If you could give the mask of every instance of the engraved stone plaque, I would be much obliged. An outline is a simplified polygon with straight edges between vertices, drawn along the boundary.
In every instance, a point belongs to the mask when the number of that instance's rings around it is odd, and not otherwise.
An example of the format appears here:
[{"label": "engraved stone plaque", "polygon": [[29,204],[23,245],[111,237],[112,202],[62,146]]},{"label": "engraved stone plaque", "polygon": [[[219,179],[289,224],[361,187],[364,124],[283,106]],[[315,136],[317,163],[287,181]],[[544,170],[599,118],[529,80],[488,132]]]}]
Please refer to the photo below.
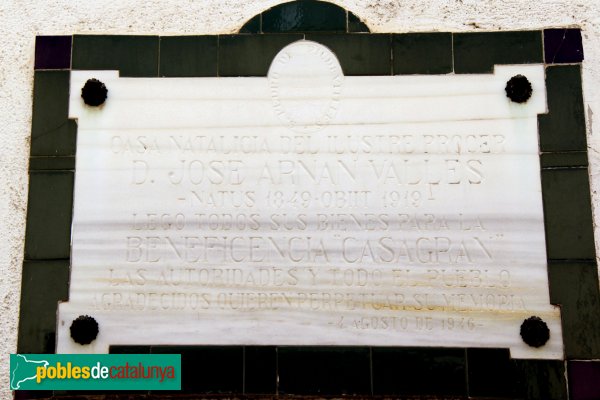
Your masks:
[{"label": "engraved stone plaque", "polygon": [[[234,78],[121,78],[116,71],[72,71],[70,117],[78,119],[78,130],[71,273],[69,301],[59,305],[58,352],[106,352],[111,344],[227,344],[509,347],[514,358],[560,359],[563,353],[559,309],[549,302],[536,115],[547,112],[543,65],[496,66],[494,74],[425,76],[344,76],[334,53],[316,42],[300,41],[287,46],[274,58],[268,77]],[[99,323],[99,337],[88,346],[77,345],[69,336],[69,324],[80,315],[90,315]],[[525,345],[519,333],[522,322],[533,315],[543,319],[550,331],[549,342],[538,348]],[[80,96],[82,86],[93,77],[103,82],[109,91],[107,101],[99,107],[86,106]],[[508,79],[522,74],[532,83],[532,97],[523,104],[511,102],[504,91]]]}]

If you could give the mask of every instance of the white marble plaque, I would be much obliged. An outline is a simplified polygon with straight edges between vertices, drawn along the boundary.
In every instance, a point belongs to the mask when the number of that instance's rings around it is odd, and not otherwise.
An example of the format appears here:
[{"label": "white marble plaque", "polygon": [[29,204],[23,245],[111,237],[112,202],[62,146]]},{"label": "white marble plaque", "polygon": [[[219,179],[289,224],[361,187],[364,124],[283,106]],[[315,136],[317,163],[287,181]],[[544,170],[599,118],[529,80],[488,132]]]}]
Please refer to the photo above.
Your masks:
[{"label": "white marble plaque", "polygon": [[[420,346],[509,348],[514,358],[560,359],[563,353],[559,309],[549,302],[536,115],[547,112],[542,65],[496,66],[494,74],[469,75],[344,77],[335,55],[319,44],[303,40],[286,47],[274,59],[267,78],[120,78],[117,71],[72,71],[70,117],[78,119],[78,131],[70,292],[68,301],[59,305],[58,352],[107,352],[110,344],[222,344]],[[523,320],[534,315],[544,319],[550,330],[550,341],[539,349],[527,346],[518,334]],[[99,322],[100,334],[92,344],[83,347],[70,339],[69,326],[78,315],[91,315]],[[109,91],[107,103],[97,108],[84,106],[79,90],[90,77],[104,81]],[[504,91],[507,80],[520,73],[531,81],[534,94],[526,104],[511,103]]]}]

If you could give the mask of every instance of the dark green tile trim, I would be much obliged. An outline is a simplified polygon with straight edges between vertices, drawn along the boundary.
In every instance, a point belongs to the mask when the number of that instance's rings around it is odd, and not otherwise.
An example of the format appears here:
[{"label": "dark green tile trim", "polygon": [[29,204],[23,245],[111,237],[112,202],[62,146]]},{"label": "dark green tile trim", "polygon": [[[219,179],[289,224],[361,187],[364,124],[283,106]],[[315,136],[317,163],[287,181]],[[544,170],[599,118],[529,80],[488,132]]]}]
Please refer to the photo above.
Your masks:
[{"label": "dark green tile trim", "polygon": [[217,77],[218,43],[218,36],[192,36],[160,37],[160,58],[159,75],[162,77]]},{"label": "dark green tile trim", "polygon": [[546,79],[547,101],[549,113],[538,116],[538,122],[541,152],[587,151],[586,130],[582,93],[581,66],[577,65],[566,65],[564,66],[550,66],[546,68]]},{"label": "dark green tile trim", "polygon": [[368,347],[291,346],[278,348],[278,394],[306,395],[371,395],[370,362],[370,351]]},{"label": "dark green tile trim", "polygon": [[54,399],[52,391],[42,391],[38,390],[34,391],[28,391],[23,390],[19,391],[14,391],[14,400],[24,400],[45,399]]},{"label": "dark green tile trim", "polygon": [[310,40],[318,42],[324,45],[334,52],[346,76],[361,75],[391,75],[391,36],[387,34],[306,34],[306,40]]},{"label": "dark green tile trim", "polygon": [[453,33],[454,67],[455,73],[492,73],[494,64],[520,64],[543,63],[542,40],[542,31],[515,31],[511,32]]},{"label": "dark green tile trim", "polygon": [[69,88],[70,76],[70,71],[36,71],[34,75],[33,108],[31,135],[31,156],[53,156],[74,155],[76,150],[76,136],[77,126],[75,121],[68,119]]},{"label": "dark green tile trim", "polygon": [[582,152],[551,153],[541,153],[541,164],[542,168],[567,168],[571,167],[576,168],[587,168],[588,162],[587,152],[580,151]]},{"label": "dark green tile trim", "polygon": [[42,170],[75,170],[75,156],[65,156],[63,157],[31,157],[29,163],[29,171]]},{"label": "dark green tile trim", "polygon": [[595,260],[595,246],[594,242],[590,192],[587,169],[546,169],[541,171],[547,252],[548,260]]},{"label": "dark green tile trim", "polygon": [[347,15],[347,33],[368,33],[371,31],[366,24],[358,17],[354,14],[348,10]]},{"label": "dark green tile trim", "polygon": [[277,348],[274,346],[244,346],[244,394],[277,394],[277,382],[278,378],[277,367]]},{"label": "dark green tile trim", "polygon": [[567,392],[564,362],[559,360],[512,360],[508,349],[485,349],[481,348],[475,349],[469,348],[467,352],[469,394],[469,398],[502,399],[527,399],[544,400],[551,399],[556,400],[567,399]]},{"label": "dark green tile trim", "polygon": [[393,60],[393,74],[397,75],[404,74],[445,74],[452,73],[453,69],[452,52],[452,33],[419,33],[417,34],[396,34],[392,35]]},{"label": "dark green tile trim", "polygon": [[109,353],[112,354],[151,354],[151,346],[143,345],[116,345],[109,347]]},{"label": "dark green tile trim", "polygon": [[477,397],[504,398],[508,398],[513,399],[521,396],[523,392],[514,363],[511,361],[508,349],[489,349],[473,348],[467,350],[468,376],[469,395]]},{"label": "dark green tile trim", "polygon": [[70,242],[73,196],[74,173],[69,171],[31,171],[30,175],[25,244],[25,260],[70,259]]},{"label": "dark green tile trim", "polygon": [[347,19],[346,10],[334,4],[326,2],[311,0],[299,0],[278,5],[262,13],[262,32],[269,33],[308,32],[346,32],[347,26]]},{"label": "dark green tile trim", "polygon": [[119,70],[122,77],[158,77],[159,41],[158,36],[129,36],[107,35],[75,35],[73,39],[72,70]]},{"label": "dark green tile trim", "polygon": [[[243,346],[151,346],[151,354],[181,354],[181,378],[182,390],[173,392],[177,394],[208,393],[243,393]],[[163,395],[165,391],[155,391],[153,395]]]},{"label": "dark green tile trim", "polygon": [[565,366],[565,362],[558,360],[513,360],[518,376],[518,380],[522,382],[521,385],[523,392],[523,398],[534,400],[568,400],[568,393]]},{"label": "dark green tile trim", "polygon": [[58,302],[68,300],[69,273],[69,260],[61,260],[49,261],[24,261],[23,266],[17,352],[22,353],[55,353],[56,317]]},{"label": "dark green tile trim", "polygon": [[548,267],[551,303],[561,305],[561,314],[563,330],[563,341],[565,348],[565,354],[568,359],[600,359],[600,293],[598,285],[598,270],[595,262],[588,263],[550,263]]},{"label": "dark green tile trim", "polygon": [[372,362],[373,394],[389,396],[426,395],[436,398],[456,398],[453,396],[467,396],[466,366],[465,349],[449,348],[396,348],[372,347]]},{"label": "dark green tile trim", "polygon": [[223,35],[219,37],[219,76],[231,77],[238,76],[266,76],[269,68],[273,59],[282,48],[291,43],[303,39],[305,35],[299,34],[276,34],[266,35]]}]

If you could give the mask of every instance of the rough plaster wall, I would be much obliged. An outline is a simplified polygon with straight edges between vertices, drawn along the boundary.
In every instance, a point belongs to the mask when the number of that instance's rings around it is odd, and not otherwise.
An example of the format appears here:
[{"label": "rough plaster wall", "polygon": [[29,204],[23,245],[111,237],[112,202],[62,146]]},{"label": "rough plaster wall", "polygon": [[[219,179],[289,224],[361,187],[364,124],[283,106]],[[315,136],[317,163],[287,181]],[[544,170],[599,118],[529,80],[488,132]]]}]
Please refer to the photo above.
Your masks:
[{"label": "rough plaster wall", "polygon": [[[234,33],[247,20],[259,12],[284,1],[275,0],[0,0],[0,239],[0,398],[8,398],[8,353],[15,352],[28,184],[27,167],[29,149],[35,36],[81,33],[135,34],[201,34]],[[373,32],[456,31],[537,29],[547,27],[580,26],[583,30],[585,58],[583,76],[591,170],[593,200],[595,207],[596,237],[597,249],[600,244],[600,126],[600,0],[334,0],[333,2],[353,12],[367,23]]]}]

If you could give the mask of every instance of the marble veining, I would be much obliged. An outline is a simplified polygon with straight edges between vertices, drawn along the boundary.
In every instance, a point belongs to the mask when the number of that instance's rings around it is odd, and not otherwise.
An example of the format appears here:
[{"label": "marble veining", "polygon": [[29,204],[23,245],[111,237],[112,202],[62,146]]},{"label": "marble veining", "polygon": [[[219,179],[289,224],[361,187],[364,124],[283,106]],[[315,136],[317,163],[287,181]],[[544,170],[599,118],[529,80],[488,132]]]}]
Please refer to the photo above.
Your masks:
[{"label": "marble veining", "polygon": [[[494,74],[426,76],[344,76],[332,51],[316,43],[304,40],[287,46],[275,57],[267,78],[120,78],[117,71],[72,71],[69,117],[78,119],[78,129],[71,273],[69,301],[59,305],[57,352],[106,352],[111,344],[227,344],[506,347],[515,358],[561,359],[563,355],[560,310],[549,303],[536,115],[547,112],[543,65],[496,66]],[[550,341],[538,349],[525,345],[518,333],[523,320],[534,315],[544,319],[550,330]],[[69,325],[81,314],[96,318],[101,332],[91,345],[79,345],[69,337]],[[511,103],[504,90],[507,81],[518,73],[527,77],[533,88],[532,97],[524,104]],[[108,100],[99,107],[86,106],[80,96],[80,88],[93,77],[108,87]]]}]

